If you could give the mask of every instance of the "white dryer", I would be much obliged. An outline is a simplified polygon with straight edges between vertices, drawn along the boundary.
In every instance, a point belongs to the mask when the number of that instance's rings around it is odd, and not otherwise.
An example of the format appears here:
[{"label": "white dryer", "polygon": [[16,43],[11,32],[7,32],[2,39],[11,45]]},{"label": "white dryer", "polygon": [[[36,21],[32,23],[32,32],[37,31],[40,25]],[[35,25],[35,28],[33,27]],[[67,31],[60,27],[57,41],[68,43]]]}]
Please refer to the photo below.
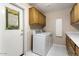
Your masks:
[{"label": "white dryer", "polygon": [[33,34],[33,52],[37,54],[45,56],[43,55],[47,55],[48,52],[51,47],[52,43],[52,34],[48,32],[43,32],[45,33],[39,33]]}]

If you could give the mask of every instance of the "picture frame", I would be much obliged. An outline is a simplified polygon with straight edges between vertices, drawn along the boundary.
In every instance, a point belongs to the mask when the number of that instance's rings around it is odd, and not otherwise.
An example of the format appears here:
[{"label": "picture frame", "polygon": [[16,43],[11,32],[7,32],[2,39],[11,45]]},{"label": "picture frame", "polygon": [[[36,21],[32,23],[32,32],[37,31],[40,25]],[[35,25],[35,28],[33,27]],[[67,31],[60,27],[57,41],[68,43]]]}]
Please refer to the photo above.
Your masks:
[{"label": "picture frame", "polygon": [[6,7],[6,29],[12,29],[10,30],[15,29],[19,29],[19,12],[10,8]]}]

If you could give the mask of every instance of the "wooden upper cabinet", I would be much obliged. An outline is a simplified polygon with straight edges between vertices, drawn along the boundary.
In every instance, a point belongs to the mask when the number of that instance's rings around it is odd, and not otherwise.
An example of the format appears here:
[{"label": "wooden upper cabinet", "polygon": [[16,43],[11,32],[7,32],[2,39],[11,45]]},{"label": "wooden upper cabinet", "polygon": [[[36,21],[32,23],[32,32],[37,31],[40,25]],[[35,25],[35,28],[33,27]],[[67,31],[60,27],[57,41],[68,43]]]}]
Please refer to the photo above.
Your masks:
[{"label": "wooden upper cabinet", "polygon": [[75,4],[74,4],[70,13],[71,23],[72,24],[79,24],[79,4],[77,3]]},{"label": "wooden upper cabinet", "polygon": [[43,19],[43,25],[46,26],[46,16],[43,17],[44,21]]},{"label": "wooden upper cabinet", "polygon": [[74,22],[74,13],[72,8],[72,11],[70,13],[71,24],[75,23]]},{"label": "wooden upper cabinet", "polygon": [[74,6],[74,21],[75,23],[78,19],[78,12],[77,14],[78,10],[78,5],[76,3]]},{"label": "wooden upper cabinet", "polygon": [[36,9],[33,7],[29,9],[29,22],[30,24],[34,24],[38,23],[38,13],[37,9]]},{"label": "wooden upper cabinet", "polygon": [[42,17],[43,17],[41,13],[40,14],[39,12],[38,17],[39,15],[38,20],[39,18],[38,23],[41,24],[42,24]]},{"label": "wooden upper cabinet", "polygon": [[34,28],[32,27],[37,28],[43,28],[45,26],[46,20],[45,15],[42,14],[39,10],[34,7],[30,7],[32,8],[29,8],[29,21],[30,27]]},{"label": "wooden upper cabinet", "polygon": [[41,13],[39,13],[39,24],[42,24],[40,25],[45,26],[46,24],[46,17]]}]

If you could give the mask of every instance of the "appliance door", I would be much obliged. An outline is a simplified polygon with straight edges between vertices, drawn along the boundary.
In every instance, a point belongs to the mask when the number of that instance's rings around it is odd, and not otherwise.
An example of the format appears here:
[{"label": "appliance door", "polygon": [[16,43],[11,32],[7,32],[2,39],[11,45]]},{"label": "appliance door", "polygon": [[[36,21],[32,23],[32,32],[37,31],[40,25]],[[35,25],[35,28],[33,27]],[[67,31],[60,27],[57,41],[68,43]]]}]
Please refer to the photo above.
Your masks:
[{"label": "appliance door", "polygon": [[45,55],[45,37],[38,35],[34,35],[33,38],[33,52],[40,55]]},{"label": "appliance door", "polygon": [[[23,11],[17,7],[11,4],[7,4],[9,3],[0,5],[0,25],[1,23],[0,28],[0,55],[5,56],[17,56],[23,54],[23,30],[22,32],[23,28],[23,14],[22,16]],[[5,7],[6,7],[19,11],[19,22],[20,26],[19,24],[19,29],[8,30],[8,28],[6,31],[5,27],[6,29],[6,18],[4,17],[6,17],[5,13],[6,15]]]}]

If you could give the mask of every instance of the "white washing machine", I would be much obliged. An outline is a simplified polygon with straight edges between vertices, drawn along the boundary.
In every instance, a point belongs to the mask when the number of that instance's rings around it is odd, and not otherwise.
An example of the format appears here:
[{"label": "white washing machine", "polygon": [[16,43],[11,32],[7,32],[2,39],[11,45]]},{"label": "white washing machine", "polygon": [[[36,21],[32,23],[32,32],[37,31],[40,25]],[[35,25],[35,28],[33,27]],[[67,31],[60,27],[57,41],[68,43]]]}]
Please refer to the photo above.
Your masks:
[{"label": "white washing machine", "polygon": [[39,55],[43,55],[43,56],[47,55],[48,52],[52,45],[52,34],[47,32],[43,33],[39,33],[33,34],[33,52]]}]

